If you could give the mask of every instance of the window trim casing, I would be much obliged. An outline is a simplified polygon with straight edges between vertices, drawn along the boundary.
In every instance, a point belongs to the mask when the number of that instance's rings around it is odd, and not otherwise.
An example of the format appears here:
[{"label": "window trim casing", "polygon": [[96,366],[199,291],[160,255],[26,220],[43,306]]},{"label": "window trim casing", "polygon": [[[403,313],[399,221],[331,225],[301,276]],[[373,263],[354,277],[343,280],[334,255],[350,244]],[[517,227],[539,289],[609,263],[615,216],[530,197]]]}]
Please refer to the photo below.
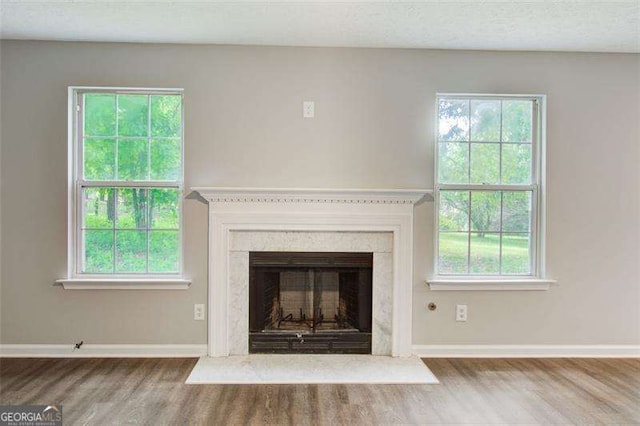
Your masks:
[{"label": "window trim casing", "polygon": [[[56,280],[55,284],[60,284],[66,289],[87,289],[94,283],[96,288],[139,289],[162,288],[175,290],[189,288],[190,280],[184,278],[184,207],[184,122],[185,118],[184,89],[178,88],[111,87],[89,86],[68,86],[68,183],[67,261],[67,278]],[[140,187],[141,182],[87,181],[82,180],[80,159],[82,154],[79,127],[81,123],[79,101],[79,97],[83,94],[92,92],[126,94],[176,94],[182,97],[181,110],[181,168],[178,181],[145,181],[144,186],[177,188],[178,192],[179,226],[178,238],[179,242],[178,265],[178,273],[81,273],[82,258],[82,248],[80,228],[82,217],[81,191],[83,187],[110,185],[122,187]]]},{"label": "window trim casing", "polygon": [[[547,290],[556,280],[546,278],[545,249],[546,221],[546,94],[494,94],[437,92],[435,98],[434,121],[434,239],[433,266],[435,271],[434,276],[426,281],[431,290]],[[439,102],[440,98],[457,99],[493,99],[497,100],[512,99],[534,100],[535,124],[532,129],[532,185],[510,185],[511,189],[533,190],[532,198],[531,249],[532,253],[531,266],[531,273],[527,275],[503,275],[439,274],[439,249],[438,245],[439,235],[439,209],[440,191],[444,188],[438,181],[439,119]],[[469,190],[472,186],[476,189],[504,189],[503,185],[462,184],[457,186]],[[445,189],[454,189],[457,185],[445,184]]]}]

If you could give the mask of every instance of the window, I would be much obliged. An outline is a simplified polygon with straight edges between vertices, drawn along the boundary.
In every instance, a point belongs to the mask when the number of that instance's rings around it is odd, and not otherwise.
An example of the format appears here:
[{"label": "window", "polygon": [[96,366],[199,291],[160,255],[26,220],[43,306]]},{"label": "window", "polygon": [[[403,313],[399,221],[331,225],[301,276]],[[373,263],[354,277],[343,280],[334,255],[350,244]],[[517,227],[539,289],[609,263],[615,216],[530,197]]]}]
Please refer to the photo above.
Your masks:
[{"label": "window", "polygon": [[70,268],[73,276],[155,277],[178,276],[181,272],[181,237],[183,117],[182,92],[178,90],[90,89],[74,88],[71,93],[74,107],[72,149],[73,162],[70,248]]},{"label": "window", "polygon": [[537,260],[540,253],[540,230],[541,178],[540,105],[543,98],[536,96],[474,96],[442,95],[438,98],[438,131],[436,147],[436,167],[437,243],[437,275],[442,276],[488,277],[521,276],[539,277],[541,273],[541,265]]}]

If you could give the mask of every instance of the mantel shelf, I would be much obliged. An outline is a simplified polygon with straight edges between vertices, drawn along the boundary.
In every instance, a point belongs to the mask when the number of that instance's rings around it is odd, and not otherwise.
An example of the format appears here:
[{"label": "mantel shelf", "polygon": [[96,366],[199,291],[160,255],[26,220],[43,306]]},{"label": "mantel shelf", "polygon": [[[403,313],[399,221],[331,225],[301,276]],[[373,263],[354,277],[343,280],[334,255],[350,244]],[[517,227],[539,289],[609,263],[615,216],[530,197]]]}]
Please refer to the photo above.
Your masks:
[{"label": "mantel shelf", "polygon": [[425,189],[324,189],[314,188],[310,189],[294,188],[240,188],[218,187],[192,187],[193,191],[197,192],[210,203],[225,202],[272,203],[340,203],[363,204],[415,204],[423,199],[433,201],[433,191]]}]

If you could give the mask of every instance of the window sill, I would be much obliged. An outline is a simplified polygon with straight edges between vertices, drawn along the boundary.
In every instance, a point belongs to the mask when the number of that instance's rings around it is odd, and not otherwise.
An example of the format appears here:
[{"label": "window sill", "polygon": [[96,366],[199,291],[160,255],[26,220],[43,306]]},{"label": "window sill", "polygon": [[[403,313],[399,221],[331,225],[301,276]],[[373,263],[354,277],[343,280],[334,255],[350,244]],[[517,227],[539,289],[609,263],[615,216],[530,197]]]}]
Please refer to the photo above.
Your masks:
[{"label": "window sill", "polygon": [[66,290],[186,290],[191,286],[191,281],[186,279],[172,278],[110,278],[74,278],[70,279],[60,279],[55,281],[54,285],[62,286]]},{"label": "window sill", "polygon": [[556,284],[556,280],[548,279],[525,278],[505,279],[464,279],[442,278],[436,278],[424,281],[432,291],[533,291],[548,290],[552,284]]}]

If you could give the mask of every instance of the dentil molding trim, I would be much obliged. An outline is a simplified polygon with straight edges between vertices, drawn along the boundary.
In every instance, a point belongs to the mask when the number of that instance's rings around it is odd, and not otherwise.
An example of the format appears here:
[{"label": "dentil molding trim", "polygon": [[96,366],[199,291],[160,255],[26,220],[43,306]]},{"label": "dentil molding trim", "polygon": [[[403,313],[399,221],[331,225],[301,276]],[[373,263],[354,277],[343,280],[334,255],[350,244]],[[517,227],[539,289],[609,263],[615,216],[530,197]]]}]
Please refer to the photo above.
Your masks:
[{"label": "dentil molding trim", "polygon": [[192,190],[197,192],[210,203],[226,202],[285,203],[344,203],[367,204],[414,204],[423,199],[432,200],[432,190],[392,189],[323,189],[315,188],[311,189],[291,188],[239,188],[217,187],[193,187]]}]

